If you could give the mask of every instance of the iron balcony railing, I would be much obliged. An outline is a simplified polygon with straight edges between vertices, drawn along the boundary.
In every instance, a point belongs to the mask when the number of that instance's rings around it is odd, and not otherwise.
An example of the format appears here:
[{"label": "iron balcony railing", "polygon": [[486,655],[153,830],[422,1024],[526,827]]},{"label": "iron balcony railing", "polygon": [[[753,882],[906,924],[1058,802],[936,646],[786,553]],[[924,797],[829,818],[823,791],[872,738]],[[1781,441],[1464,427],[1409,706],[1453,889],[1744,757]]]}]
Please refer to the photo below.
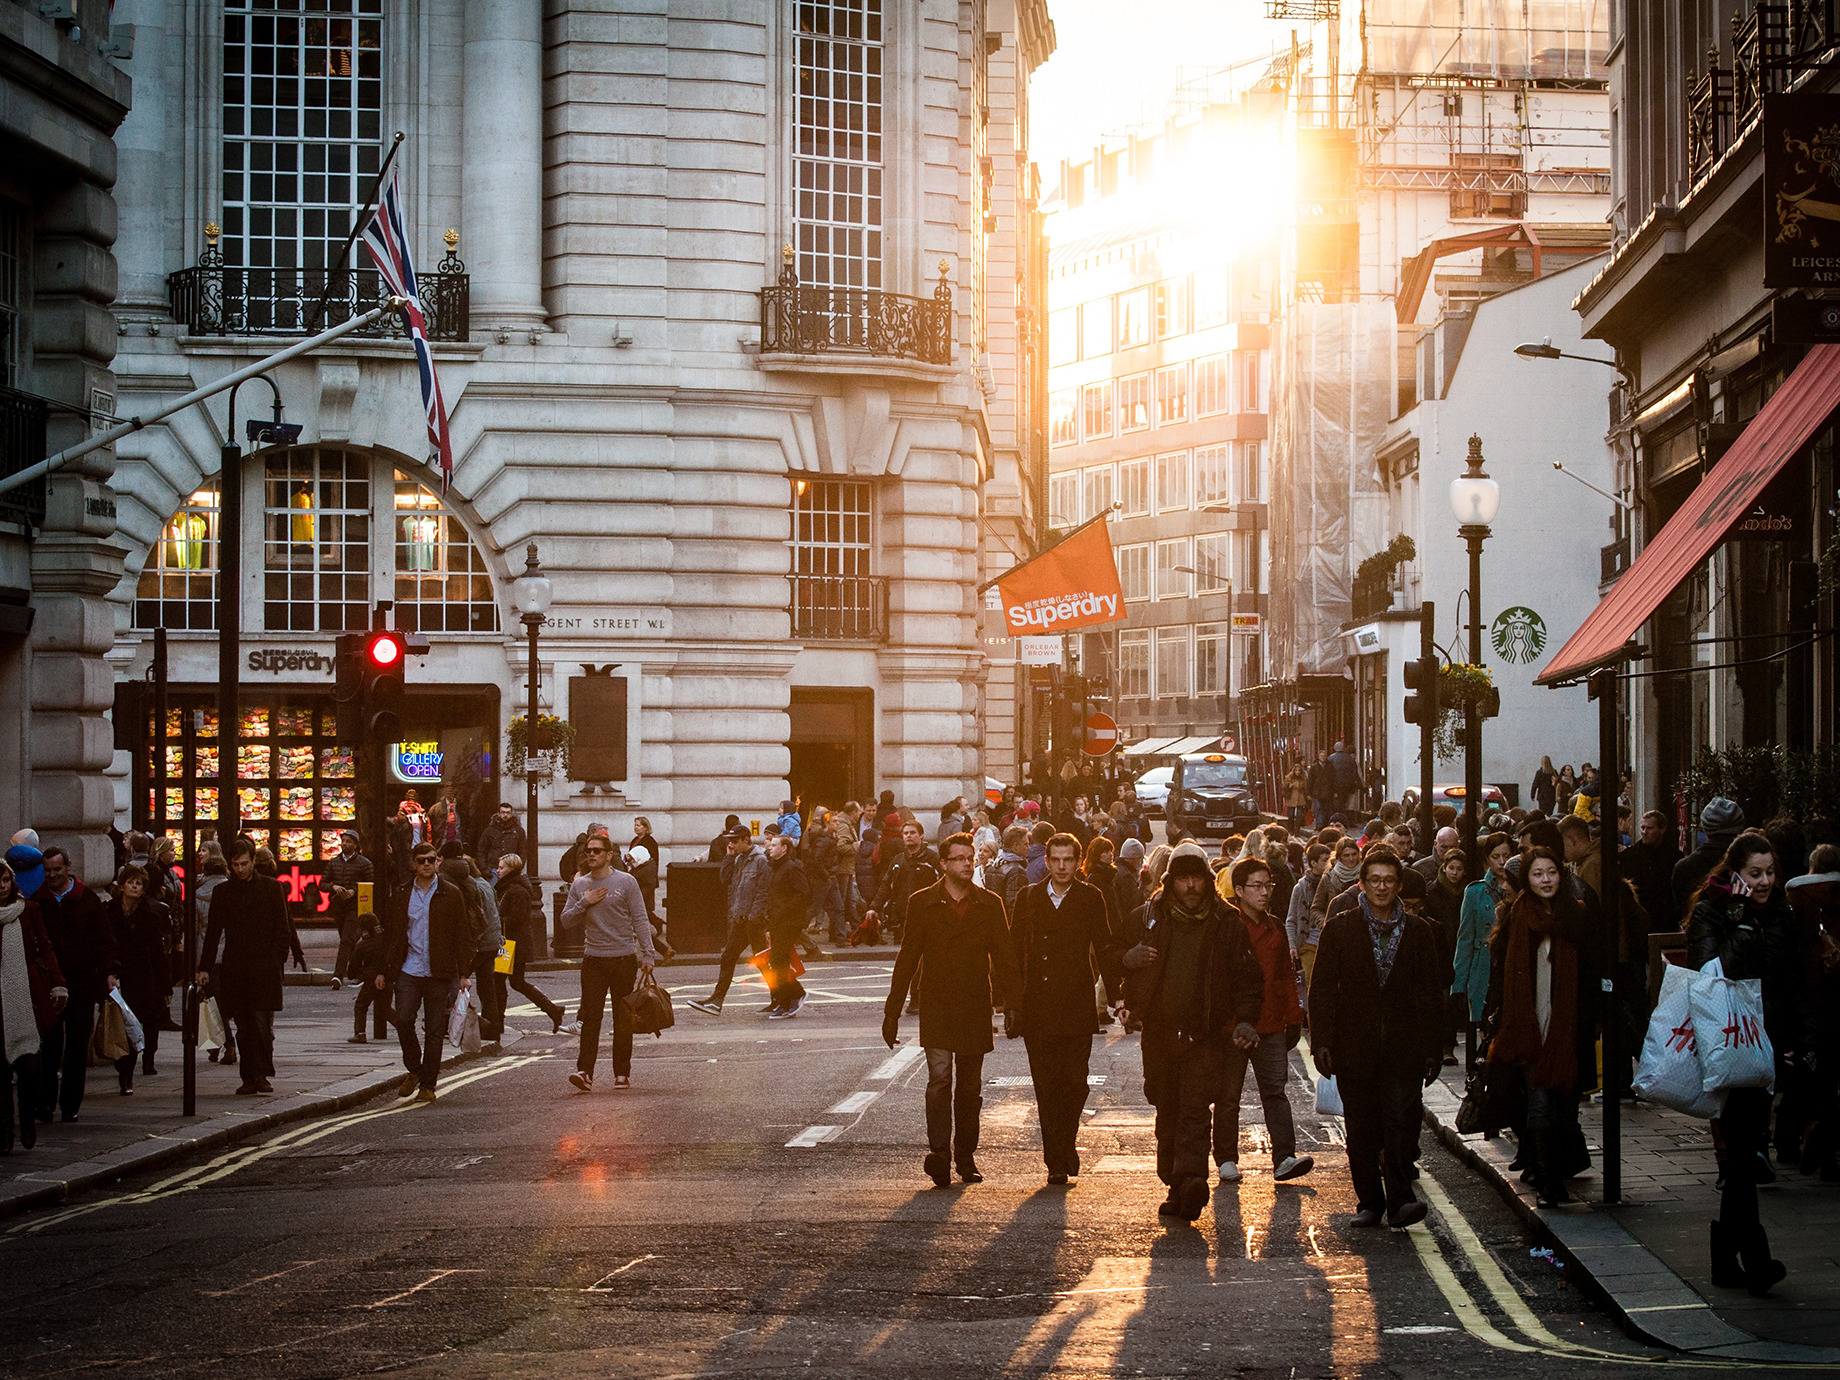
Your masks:
[{"label": "iron balcony railing", "polygon": [[1840,38],[1836,30],[1836,0],[1790,0],[1786,3],[1760,3],[1732,20],[1732,64],[1728,69],[1719,66],[1717,50],[1709,51],[1706,71],[1696,77],[1690,89],[1687,110],[1687,144],[1689,181],[1697,183],[1721,156],[1760,116],[1765,97],[1787,89],[1799,74],[1824,65]]},{"label": "iron balcony railing", "polygon": [[800,284],[789,254],[777,284],[761,290],[761,353],[800,355],[854,354],[872,357],[908,359],[930,364],[950,364],[952,356],[952,291],[943,259],[939,284],[930,300],[871,289]]},{"label": "iron balcony railing", "polygon": [[[13,475],[45,459],[48,404],[43,398],[0,386],[0,477]],[[0,493],[0,520],[23,523],[32,526],[42,525],[46,512],[46,480],[42,477]]]},{"label": "iron balcony railing", "polygon": [[[375,269],[258,268],[225,265],[213,225],[207,228],[208,244],[197,265],[168,275],[171,314],[188,334],[198,336],[267,335],[304,335],[336,326],[379,305],[388,295]],[[432,341],[466,341],[470,335],[470,276],[451,245],[459,238],[453,235],[446,254],[434,273],[419,275],[417,285],[426,317],[426,336]],[[355,334],[373,338],[402,338],[406,332],[400,313],[390,313]]]},{"label": "iron balcony railing", "polygon": [[792,635],[798,639],[880,641],[887,635],[887,583],[880,576],[792,575]]}]

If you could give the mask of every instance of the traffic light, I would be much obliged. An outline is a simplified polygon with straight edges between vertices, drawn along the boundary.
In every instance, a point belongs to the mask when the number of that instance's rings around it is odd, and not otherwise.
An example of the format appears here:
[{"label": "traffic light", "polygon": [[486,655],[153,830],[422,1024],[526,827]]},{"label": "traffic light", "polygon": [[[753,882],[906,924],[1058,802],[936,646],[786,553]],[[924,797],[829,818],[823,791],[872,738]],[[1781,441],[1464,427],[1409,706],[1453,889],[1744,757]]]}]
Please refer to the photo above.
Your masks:
[{"label": "traffic light", "polygon": [[361,730],[361,700],[363,688],[363,663],[365,636],[359,633],[342,633],[337,637],[335,657],[335,702],[337,718],[336,736],[343,743],[357,740]]},{"label": "traffic light", "polygon": [[1425,728],[1434,727],[1439,716],[1438,697],[1439,667],[1435,656],[1425,656],[1403,663],[1404,685],[1409,690],[1418,693],[1406,695],[1403,704],[1405,722]]},{"label": "traffic light", "polygon": [[396,631],[375,630],[362,635],[362,652],[360,657],[362,721],[364,736],[377,743],[388,744],[401,741],[402,731],[397,710],[403,697],[406,653],[405,638]]}]

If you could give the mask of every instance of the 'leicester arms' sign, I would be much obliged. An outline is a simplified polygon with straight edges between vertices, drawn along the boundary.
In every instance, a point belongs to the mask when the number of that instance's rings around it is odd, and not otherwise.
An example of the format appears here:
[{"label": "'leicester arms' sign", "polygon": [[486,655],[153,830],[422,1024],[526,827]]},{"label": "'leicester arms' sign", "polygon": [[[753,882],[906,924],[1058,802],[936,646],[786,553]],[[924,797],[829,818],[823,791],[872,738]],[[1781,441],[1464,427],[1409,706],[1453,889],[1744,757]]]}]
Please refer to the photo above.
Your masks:
[{"label": "'leicester arms' sign", "polygon": [[1840,289],[1840,94],[1799,92],[1766,96],[1764,118],[1765,286],[1772,288]]}]

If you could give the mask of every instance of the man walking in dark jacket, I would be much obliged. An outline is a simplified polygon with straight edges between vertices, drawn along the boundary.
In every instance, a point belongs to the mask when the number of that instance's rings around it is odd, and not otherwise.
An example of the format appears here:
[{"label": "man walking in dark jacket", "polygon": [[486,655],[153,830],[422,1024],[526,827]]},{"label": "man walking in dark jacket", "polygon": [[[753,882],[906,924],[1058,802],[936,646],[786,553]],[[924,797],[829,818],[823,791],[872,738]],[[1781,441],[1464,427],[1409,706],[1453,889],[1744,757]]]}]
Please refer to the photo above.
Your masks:
[{"label": "man walking in dark jacket", "polygon": [[1109,922],[1108,898],[1094,885],[1078,877],[1081,850],[1075,837],[1060,833],[1048,843],[1049,879],[1021,890],[1010,924],[1011,944],[1018,967],[1018,983],[1005,1008],[1005,1035],[1024,1038],[1039,1114],[1049,1184],[1064,1184],[1081,1171],[1076,1142],[1081,1112],[1085,1104],[1092,1039],[1099,1029],[1093,997],[1095,979],[1103,975],[1108,996],[1114,1003],[1123,996],[1118,947]]},{"label": "man walking in dark jacket", "polygon": [[[412,852],[413,884],[393,894],[386,924],[388,969],[395,974],[395,1017],[406,1072],[398,1095],[433,1102],[451,1000],[470,986],[477,944],[464,899],[457,887],[439,876],[439,855],[433,844],[423,842]],[[418,1010],[423,1017],[424,1037],[418,1042],[415,1026]],[[380,975],[375,981],[380,989],[386,980]]]},{"label": "man walking in dark jacket", "polygon": [[1133,1017],[1141,1022],[1145,1094],[1155,1109],[1158,1174],[1170,1191],[1158,1213],[1194,1221],[1209,1199],[1208,1167],[1212,1125],[1211,1108],[1221,1085],[1224,1043],[1230,1038],[1256,1040],[1265,981],[1237,911],[1216,895],[1208,855],[1191,840],[1174,849],[1162,889],[1146,908],[1150,922],[1146,939],[1125,953],[1126,1000]]},{"label": "man walking in dark jacket", "polygon": [[525,857],[526,835],[524,828],[516,819],[513,808],[508,802],[500,802],[494,814],[480,833],[473,855],[484,866],[496,867],[500,858],[507,854]]},{"label": "man walking in dark jacket", "polygon": [[[240,836],[229,848],[230,876],[213,890],[207,928],[199,955],[198,985],[211,987],[226,1021],[233,1023],[239,1051],[240,1096],[272,1092],[274,1016],[283,1006],[283,975],[292,934],[282,884],[255,871],[253,842]],[[213,973],[220,935],[223,940],[222,961]]]},{"label": "man walking in dark jacket", "polygon": [[[1008,1004],[1017,986],[1008,926],[999,899],[971,881],[976,849],[970,836],[960,832],[941,841],[943,876],[939,881],[914,893],[908,903],[902,942],[885,1005],[882,1035],[890,1049],[898,1042],[898,1022],[909,990],[918,976],[921,991],[920,1042],[926,1053],[928,1074],[925,1102],[929,1149],[923,1168],[939,1188],[948,1187],[953,1163],[966,1184],[983,1181],[974,1158],[979,1139],[983,1059],[993,1049],[992,1018],[995,1003]],[[1085,993],[1086,1013],[1092,1016],[1091,984]]]},{"label": "man walking in dark jacket", "polygon": [[1430,924],[1406,912],[1399,895],[1403,866],[1393,850],[1376,844],[1361,858],[1359,905],[1331,914],[1323,927],[1309,995],[1313,1058],[1321,1075],[1335,1077],[1344,1107],[1348,1159],[1358,1204],[1353,1226],[1404,1228],[1424,1219],[1428,1210],[1411,1188],[1411,1167],[1417,1158],[1423,1087],[1436,1078],[1442,1062],[1442,993],[1450,981]]},{"label": "man walking in dark jacket", "polygon": [[1021,894],[1029,884],[1026,873],[1026,856],[1028,848],[1028,829],[1019,825],[1011,825],[1003,834],[998,855],[994,863],[986,869],[987,889],[998,895],[1004,904],[1006,914],[1013,924]]},{"label": "man walking in dark jacket", "polygon": [[864,918],[864,929],[871,938],[884,929],[901,934],[910,897],[915,893],[936,883],[941,876],[940,855],[925,844],[923,827],[916,821],[908,821],[901,828],[903,851],[887,868],[875,898]]},{"label": "man walking in dark jacket", "polygon": [[339,853],[325,865],[320,885],[330,898],[329,910],[338,928],[339,940],[334,970],[335,990],[349,974],[353,951],[357,940],[358,888],[360,883],[374,881],[373,862],[359,851],[360,837],[355,829],[341,831]]},{"label": "man walking in dark jacket", "polygon": [[1347,749],[1345,743],[1338,741],[1327,760],[1332,773],[1333,793],[1333,808],[1337,810],[1356,810],[1360,808],[1365,784],[1363,774],[1355,758]]},{"label": "man walking in dark jacket", "polygon": [[51,1122],[53,1105],[60,1107],[63,1122],[76,1121],[84,1094],[91,1032],[100,1004],[118,983],[119,964],[114,937],[100,898],[71,873],[69,856],[55,845],[43,853],[44,882],[32,898],[37,906],[68,992],[67,1005],[41,1036],[37,1114],[40,1121]]},{"label": "man walking in dark jacket", "polygon": [[792,840],[781,833],[767,837],[766,852],[769,869],[765,897],[766,920],[770,936],[769,979],[772,1000],[767,1019],[787,1019],[798,1016],[807,995],[793,971],[794,948],[808,921],[812,886],[802,863],[791,854]]},{"label": "man walking in dark jacket", "polygon": [[710,1015],[719,1015],[743,950],[751,947],[756,955],[769,950],[766,925],[766,903],[769,866],[762,851],[756,847],[747,828],[738,824],[726,838],[727,854],[718,873],[725,890],[728,925],[727,941],[721,956],[716,984],[710,998],[688,1002],[689,1007]]}]

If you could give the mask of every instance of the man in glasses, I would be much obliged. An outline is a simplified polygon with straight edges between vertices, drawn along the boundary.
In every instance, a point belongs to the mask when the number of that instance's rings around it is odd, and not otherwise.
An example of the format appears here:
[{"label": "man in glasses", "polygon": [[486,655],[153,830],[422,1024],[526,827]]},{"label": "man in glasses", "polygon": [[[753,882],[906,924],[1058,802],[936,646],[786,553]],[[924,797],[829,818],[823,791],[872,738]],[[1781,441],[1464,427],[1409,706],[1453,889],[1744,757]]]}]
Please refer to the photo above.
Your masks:
[{"label": "man in glasses", "polygon": [[614,846],[606,833],[591,833],[581,847],[587,871],[571,883],[561,918],[565,925],[584,927],[584,954],[581,967],[580,1044],[577,1070],[569,1076],[571,1084],[583,1093],[591,1093],[604,1007],[611,996],[615,1023],[611,1053],[616,1090],[630,1087],[633,1035],[631,1017],[623,999],[631,992],[640,971],[650,975],[657,961],[642,891],[634,877],[614,867]]},{"label": "man in glasses", "polygon": [[1251,950],[1263,974],[1262,1005],[1255,1021],[1239,1023],[1223,1048],[1219,1087],[1214,1106],[1214,1152],[1221,1185],[1238,1182],[1239,1105],[1248,1062],[1254,1071],[1271,1143],[1275,1180],[1280,1182],[1300,1177],[1314,1168],[1312,1156],[1297,1156],[1293,1118],[1286,1092],[1290,1051],[1299,1041],[1303,1016],[1295,979],[1294,958],[1286,929],[1268,910],[1275,885],[1270,867],[1262,858],[1241,858],[1230,873],[1234,896]]},{"label": "man in glasses", "polygon": [[[395,972],[395,1016],[406,1072],[398,1095],[433,1102],[448,1015],[454,996],[470,988],[475,946],[464,899],[457,887],[439,876],[439,857],[434,845],[424,842],[413,848],[411,886],[393,894],[387,924],[387,969]],[[419,1043],[414,1025],[418,1009],[423,1016],[424,1032]],[[380,991],[386,986],[386,978],[380,974],[373,980]]]}]

